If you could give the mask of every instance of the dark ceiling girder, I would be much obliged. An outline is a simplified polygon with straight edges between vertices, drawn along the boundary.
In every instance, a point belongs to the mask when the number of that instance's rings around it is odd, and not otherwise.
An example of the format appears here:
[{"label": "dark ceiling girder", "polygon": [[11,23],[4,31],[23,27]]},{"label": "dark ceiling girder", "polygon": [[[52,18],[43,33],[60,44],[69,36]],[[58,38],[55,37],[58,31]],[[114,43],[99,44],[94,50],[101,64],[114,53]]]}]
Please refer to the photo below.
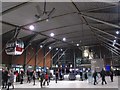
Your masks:
[{"label": "dark ceiling girder", "polygon": [[1,13],[0,14],[0,15],[4,15],[8,13],[21,7],[27,4],[32,3],[30,2],[24,2],[18,5],[16,5],[6,10]]},{"label": "dark ceiling girder", "polygon": [[[3,25],[4,24],[15,27],[18,27],[18,25],[12,24],[8,22],[4,21],[0,21]],[[12,28],[12,30],[13,30],[13,29]]]}]

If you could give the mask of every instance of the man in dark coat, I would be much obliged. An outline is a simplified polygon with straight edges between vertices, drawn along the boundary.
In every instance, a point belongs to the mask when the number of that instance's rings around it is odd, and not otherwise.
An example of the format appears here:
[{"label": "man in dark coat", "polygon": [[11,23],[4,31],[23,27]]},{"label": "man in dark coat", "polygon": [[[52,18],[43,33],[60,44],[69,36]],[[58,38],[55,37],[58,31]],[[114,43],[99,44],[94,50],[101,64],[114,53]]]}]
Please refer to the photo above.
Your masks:
[{"label": "man in dark coat", "polygon": [[2,85],[3,87],[1,88],[6,88],[7,87],[8,77],[8,71],[7,70],[3,70],[2,73]]},{"label": "man in dark coat", "polygon": [[56,71],[55,76],[55,80],[57,84],[58,76],[58,71]]},{"label": "man in dark coat", "polygon": [[97,73],[95,69],[95,72],[93,74],[94,81],[94,85],[98,84],[96,77],[97,79]]},{"label": "man in dark coat", "polygon": [[44,73],[42,71],[40,74],[40,85],[42,89],[44,77]]},{"label": "man in dark coat", "polygon": [[24,72],[22,70],[20,73],[20,84],[24,84],[23,83]]},{"label": "man in dark coat", "polygon": [[101,73],[102,81],[102,85],[104,85],[104,81],[106,85],[107,83],[105,79],[105,75],[106,75],[104,70],[102,69]]}]

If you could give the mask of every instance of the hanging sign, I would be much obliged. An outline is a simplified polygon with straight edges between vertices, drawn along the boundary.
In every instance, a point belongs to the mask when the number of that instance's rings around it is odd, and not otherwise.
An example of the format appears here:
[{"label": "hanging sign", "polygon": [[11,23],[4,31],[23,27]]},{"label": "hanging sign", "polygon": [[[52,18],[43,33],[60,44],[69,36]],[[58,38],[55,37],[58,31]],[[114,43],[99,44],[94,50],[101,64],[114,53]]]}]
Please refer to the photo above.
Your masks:
[{"label": "hanging sign", "polygon": [[23,53],[24,49],[24,42],[22,40],[18,39],[14,40],[13,40],[7,43],[6,46],[5,50],[8,55],[21,55]]}]

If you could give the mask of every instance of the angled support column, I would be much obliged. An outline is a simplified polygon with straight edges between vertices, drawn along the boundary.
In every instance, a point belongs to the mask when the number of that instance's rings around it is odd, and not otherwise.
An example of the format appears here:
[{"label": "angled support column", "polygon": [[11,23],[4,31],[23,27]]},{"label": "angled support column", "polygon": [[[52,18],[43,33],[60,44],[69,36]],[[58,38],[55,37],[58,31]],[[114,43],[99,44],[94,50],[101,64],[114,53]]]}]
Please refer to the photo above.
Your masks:
[{"label": "angled support column", "polygon": [[105,48],[112,52],[116,55],[120,55],[118,54],[114,51],[108,47],[104,45],[103,45]]},{"label": "angled support column", "polygon": [[108,45],[105,43],[102,44],[107,47],[119,55],[120,55],[120,53],[113,48]]},{"label": "angled support column", "polygon": [[117,37],[117,39],[120,39],[120,38],[116,36],[104,31],[100,29],[93,26],[88,25],[90,26],[88,27],[92,27],[91,28],[96,30],[100,32],[110,36],[114,38]]},{"label": "angled support column", "polygon": [[[50,53],[52,49],[50,50],[44,55],[43,60],[44,60],[43,63],[43,67],[46,66],[46,56]],[[40,61],[36,64],[39,65],[41,61]],[[45,54],[45,51],[44,52]]]},{"label": "angled support column", "polygon": [[44,67],[46,67],[46,57],[52,50],[51,48],[45,55],[44,57],[45,63],[44,62]]},{"label": "angled support column", "polygon": [[[103,36],[95,33],[96,36],[103,38],[103,39],[113,43],[113,41],[107,38],[106,38]],[[119,42],[118,44],[117,42],[116,45],[120,46]]]},{"label": "angled support column", "polygon": [[101,41],[114,48],[120,51],[120,49],[114,46],[113,47],[110,43],[103,41],[105,40],[99,39]]},{"label": "angled support column", "polygon": [[[36,52],[37,53],[33,54],[26,64],[27,64],[31,61],[33,57],[37,55],[40,51],[41,50],[43,49],[39,48]],[[44,47],[46,43],[42,46]]]},{"label": "angled support column", "polygon": [[107,25],[112,27],[120,29],[120,26],[115,24],[110,23],[99,19],[86,15],[80,12],[79,14],[82,16],[94,21]]},{"label": "angled support column", "polygon": [[62,56],[58,57],[57,62],[56,60],[55,65],[61,58],[67,50],[67,49],[60,55]]},{"label": "angled support column", "polygon": [[51,59],[51,66],[49,67],[52,67],[54,57],[59,53],[60,49],[53,55],[53,57]]}]

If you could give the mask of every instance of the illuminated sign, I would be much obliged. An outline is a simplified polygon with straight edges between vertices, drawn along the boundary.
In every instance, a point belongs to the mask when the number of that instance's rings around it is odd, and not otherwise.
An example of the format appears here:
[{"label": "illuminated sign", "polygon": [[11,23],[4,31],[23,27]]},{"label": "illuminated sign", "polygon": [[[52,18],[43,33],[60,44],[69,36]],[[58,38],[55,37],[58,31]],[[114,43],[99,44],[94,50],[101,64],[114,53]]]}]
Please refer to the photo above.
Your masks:
[{"label": "illuminated sign", "polygon": [[23,53],[24,49],[24,44],[22,40],[18,39],[17,40],[13,40],[7,43],[6,46],[5,50],[8,55],[21,55]]}]

